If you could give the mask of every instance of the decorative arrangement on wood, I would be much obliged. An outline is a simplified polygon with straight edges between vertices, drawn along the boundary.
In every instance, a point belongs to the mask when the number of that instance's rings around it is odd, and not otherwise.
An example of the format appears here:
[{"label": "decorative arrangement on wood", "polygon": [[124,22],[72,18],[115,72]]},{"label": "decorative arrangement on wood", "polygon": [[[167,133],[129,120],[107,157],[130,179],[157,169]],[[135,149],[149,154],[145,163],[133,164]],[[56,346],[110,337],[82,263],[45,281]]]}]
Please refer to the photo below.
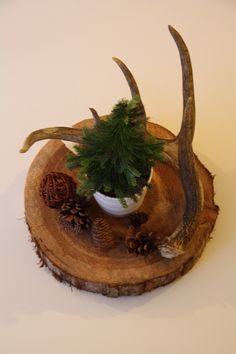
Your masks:
[{"label": "decorative arrangement on wood", "polygon": [[137,104],[135,109],[136,119],[132,116],[132,124],[143,122],[144,130],[144,140],[151,136],[162,144],[162,158],[154,164],[151,185],[141,205],[136,212],[119,217],[106,213],[97,203],[93,196],[89,199],[76,194],[77,175],[80,168],[71,171],[66,168],[66,161],[68,150],[61,140],[84,144],[84,128],[93,129],[104,121],[110,120],[109,116],[100,117],[95,109],[91,108],[93,119],[84,120],[72,127],[56,127],[37,130],[28,136],[21,150],[25,152],[36,142],[43,139],[52,139],[43,147],[35,158],[28,172],[25,190],[25,204],[26,220],[37,252],[43,265],[49,268],[56,278],[77,288],[114,297],[125,295],[138,295],[169,283],[190,270],[201,254],[214,227],[219,208],[214,203],[213,177],[194,154],[192,146],[195,124],[195,104],[192,68],[188,50],[181,36],[173,27],[169,26],[170,32],[178,48],[181,60],[183,84],[183,115],[181,127],[177,136],[158,124],[148,122],[137,84],[127,66],[119,58],[113,58],[122,71],[129,85],[132,98]]}]

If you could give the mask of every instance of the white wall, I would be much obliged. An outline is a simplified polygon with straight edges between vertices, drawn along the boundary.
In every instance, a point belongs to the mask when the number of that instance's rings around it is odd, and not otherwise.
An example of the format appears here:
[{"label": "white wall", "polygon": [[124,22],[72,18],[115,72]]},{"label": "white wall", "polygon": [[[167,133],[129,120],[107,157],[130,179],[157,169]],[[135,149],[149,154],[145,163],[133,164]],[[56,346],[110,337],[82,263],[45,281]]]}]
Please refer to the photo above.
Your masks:
[{"label": "white wall", "polygon": [[[89,354],[94,352],[98,354],[158,354],[232,354],[236,352],[235,335],[236,316],[235,255],[236,238],[235,213],[236,184],[235,133],[236,49],[235,45],[236,25],[236,0],[166,0],[99,0],[20,0],[0,0],[0,85],[1,159],[0,212],[1,222],[0,243],[0,354]],[[88,107],[93,106],[101,114],[108,113],[120,97],[129,97],[128,87],[120,71],[110,57],[117,56],[124,60],[136,77],[149,117],[177,133],[180,124],[182,111],[181,82],[181,69],[177,50],[167,28],[168,23],[173,25],[183,36],[190,50],[194,72],[197,112],[197,120],[194,149],[201,159],[216,177],[216,202],[222,207],[213,236],[198,264],[184,277],[171,285],[136,298],[110,299],[84,292],[73,291],[55,281],[46,271],[39,269],[24,223],[23,191],[26,174],[33,158],[44,142],[37,143],[26,155],[17,154],[27,134],[33,130],[49,126],[71,125],[89,115]]]}]

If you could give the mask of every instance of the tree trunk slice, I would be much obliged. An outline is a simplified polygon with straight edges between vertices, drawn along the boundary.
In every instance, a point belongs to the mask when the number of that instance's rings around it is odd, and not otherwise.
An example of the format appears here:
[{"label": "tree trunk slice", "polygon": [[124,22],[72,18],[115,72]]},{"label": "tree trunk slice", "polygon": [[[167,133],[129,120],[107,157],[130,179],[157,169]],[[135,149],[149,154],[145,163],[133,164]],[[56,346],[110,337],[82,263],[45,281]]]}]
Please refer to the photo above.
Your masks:
[{"label": "tree trunk slice", "polygon": [[[25,205],[26,219],[32,238],[35,243],[37,252],[43,265],[47,266],[52,273],[58,280],[63,281],[77,288],[113,297],[125,295],[138,295],[169,283],[189,271],[200,256],[213,229],[218,213],[218,208],[214,202],[213,177],[200,161],[196,158],[197,170],[204,190],[204,204],[198,220],[198,226],[184,254],[173,259],[164,259],[157,251],[145,257],[128,253],[122,241],[129,225],[129,217],[116,218],[104,213],[93,198],[89,207],[89,212],[92,218],[103,217],[110,224],[117,239],[117,247],[108,251],[99,251],[94,245],[89,233],[83,232],[77,237],[71,232],[64,230],[58,221],[58,210],[47,208],[39,194],[39,186],[42,179],[48,172],[62,172],[70,174],[76,182],[76,171],[68,171],[65,166],[65,161],[68,151],[61,141],[52,140],[43,147],[33,161],[28,173],[25,190]],[[153,232],[161,239],[172,233],[181,221],[185,205],[185,199],[178,171],[166,164],[158,162],[154,168],[152,183],[152,189],[148,191],[143,204],[139,210],[149,214],[147,226],[149,230]],[[174,138],[173,134],[159,125],[152,123],[148,123],[148,129],[151,134],[160,138]],[[79,128],[93,125],[92,120],[84,120],[75,126]]]}]

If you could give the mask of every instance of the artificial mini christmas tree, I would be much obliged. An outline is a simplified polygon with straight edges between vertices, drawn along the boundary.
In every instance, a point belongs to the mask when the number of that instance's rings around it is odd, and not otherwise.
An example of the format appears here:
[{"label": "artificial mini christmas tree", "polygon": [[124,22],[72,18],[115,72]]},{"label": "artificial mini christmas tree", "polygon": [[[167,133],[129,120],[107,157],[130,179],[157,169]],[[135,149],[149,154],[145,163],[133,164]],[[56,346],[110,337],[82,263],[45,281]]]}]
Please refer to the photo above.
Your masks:
[{"label": "artificial mini christmas tree", "polygon": [[162,153],[164,142],[146,133],[145,129],[147,121],[139,112],[140,108],[140,99],[136,97],[130,101],[124,99],[118,102],[113,109],[110,116],[105,120],[99,120],[94,127],[90,129],[86,128],[83,131],[81,145],[75,146],[78,155],[70,155],[67,159],[67,166],[71,169],[79,166],[79,173],[78,178],[80,182],[79,194],[90,197],[96,192],[101,192],[106,195],[119,198],[122,205],[127,206],[125,198],[131,198],[136,200],[138,195],[140,195],[144,186],[148,186],[148,181],[151,169],[157,161],[162,159]]}]

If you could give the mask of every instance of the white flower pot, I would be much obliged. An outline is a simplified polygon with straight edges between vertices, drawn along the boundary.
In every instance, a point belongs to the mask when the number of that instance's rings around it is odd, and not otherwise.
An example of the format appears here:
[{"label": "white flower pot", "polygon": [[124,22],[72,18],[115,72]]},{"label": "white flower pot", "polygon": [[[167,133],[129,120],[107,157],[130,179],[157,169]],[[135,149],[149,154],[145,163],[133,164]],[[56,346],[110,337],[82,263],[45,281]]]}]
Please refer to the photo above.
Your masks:
[{"label": "white flower pot", "polygon": [[[122,216],[127,215],[135,211],[140,207],[144,200],[145,196],[147,192],[147,187],[144,187],[142,192],[141,195],[137,195],[137,201],[132,200],[134,199],[129,198],[125,198],[126,204],[127,202],[128,207],[124,208],[121,204],[118,198],[112,197],[107,196],[99,192],[94,193],[94,197],[97,202],[102,209],[109,214],[116,216]],[[150,177],[149,178],[148,183],[150,183],[152,178],[153,173],[153,169],[151,169]]]}]

